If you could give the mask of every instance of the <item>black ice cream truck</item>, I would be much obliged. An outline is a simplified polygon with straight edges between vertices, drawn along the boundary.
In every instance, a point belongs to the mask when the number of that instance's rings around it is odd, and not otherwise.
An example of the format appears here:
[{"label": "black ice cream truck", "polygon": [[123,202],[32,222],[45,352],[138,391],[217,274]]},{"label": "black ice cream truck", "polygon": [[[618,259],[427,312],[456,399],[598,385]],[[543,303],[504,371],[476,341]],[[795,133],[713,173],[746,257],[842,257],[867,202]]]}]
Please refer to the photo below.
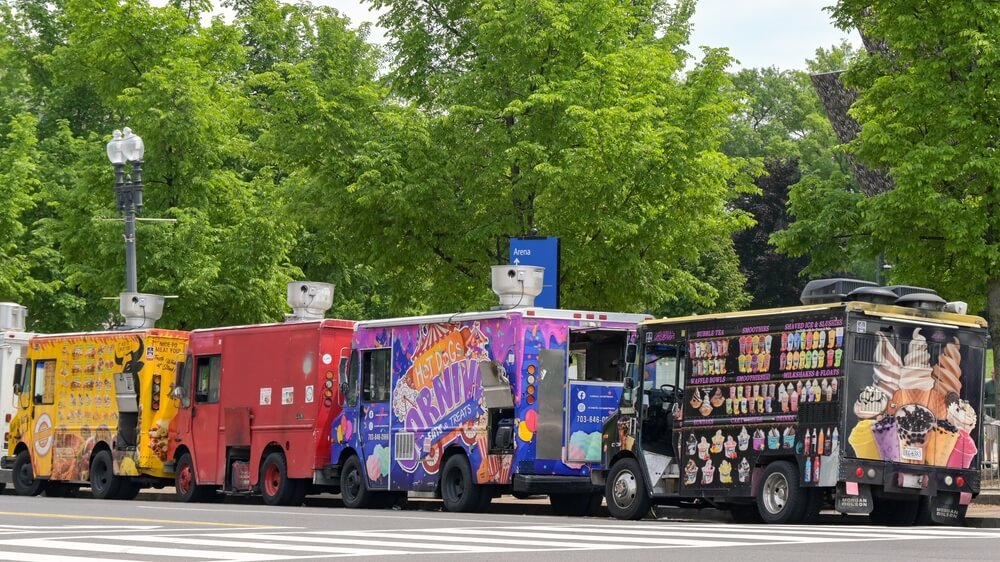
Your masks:
[{"label": "black ice cream truck", "polygon": [[870,514],[873,522],[888,524],[961,523],[971,499],[978,494],[986,329],[985,319],[965,314],[965,303],[947,303],[930,290],[903,286],[881,288],[862,281],[841,279],[811,281],[802,295],[804,306],[646,321],[639,326],[637,348],[629,350],[626,386],[619,409],[603,426],[603,470],[593,471],[594,484],[603,485],[610,512],[621,520],[645,517],[651,504],[690,504],[730,509],[737,520],[788,523],[807,521],[829,503],[842,513]]}]

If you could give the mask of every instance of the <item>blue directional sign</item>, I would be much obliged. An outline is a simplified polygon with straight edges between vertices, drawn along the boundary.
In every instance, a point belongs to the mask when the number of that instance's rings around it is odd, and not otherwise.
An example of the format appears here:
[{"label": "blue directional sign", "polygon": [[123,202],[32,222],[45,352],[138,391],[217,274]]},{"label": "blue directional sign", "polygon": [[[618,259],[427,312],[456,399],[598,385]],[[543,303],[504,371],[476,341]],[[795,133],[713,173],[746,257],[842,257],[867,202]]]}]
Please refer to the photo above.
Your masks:
[{"label": "blue directional sign", "polygon": [[535,300],[535,305],[544,308],[559,308],[559,276],[560,254],[559,237],[545,237],[543,238],[510,238],[510,263],[514,265],[528,265],[544,267],[543,288],[541,293]]}]

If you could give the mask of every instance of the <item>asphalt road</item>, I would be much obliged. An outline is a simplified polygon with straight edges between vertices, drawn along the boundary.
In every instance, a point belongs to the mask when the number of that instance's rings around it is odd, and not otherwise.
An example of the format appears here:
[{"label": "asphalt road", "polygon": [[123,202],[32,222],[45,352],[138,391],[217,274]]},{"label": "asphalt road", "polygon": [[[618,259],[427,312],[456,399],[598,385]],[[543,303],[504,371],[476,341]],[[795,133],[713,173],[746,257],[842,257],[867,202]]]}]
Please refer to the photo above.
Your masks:
[{"label": "asphalt road", "polygon": [[[205,504],[184,504],[162,501],[102,501],[82,497],[69,499],[0,495],[0,560],[32,560],[62,562],[90,560],[214,560],[227,561],[357,559],[378,559],[397,554],[421,561],[470,558],[558,561],[660,559],[696,555],[711,559],[754,558],[800,562],[804,559],[849,558],[854,561],[917,560],[994,560],[1000,544],[1000,530],[933,527],[891,528],[868,526],[864,518],[829,518],[826,524],[807,526],[734,525],[710,519],[669,519],[623,522],[604,517],[582,518],[546,516],[540,504],[501,503],[484,514],[455,514],[440,511],[439,501],[415,501],[405,510],[346,510],[335,499],[320,498],[303,507],[271,507],[252,501]],[[708,549],[696,554],[689,549]]]}]

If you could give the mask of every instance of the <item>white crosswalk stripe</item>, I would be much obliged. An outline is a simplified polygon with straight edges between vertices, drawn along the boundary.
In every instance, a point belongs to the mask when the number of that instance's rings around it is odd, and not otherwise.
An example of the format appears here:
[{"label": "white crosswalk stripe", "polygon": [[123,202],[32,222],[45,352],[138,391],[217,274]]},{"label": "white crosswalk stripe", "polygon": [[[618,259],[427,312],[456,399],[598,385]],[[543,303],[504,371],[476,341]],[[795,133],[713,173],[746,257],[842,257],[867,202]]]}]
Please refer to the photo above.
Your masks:
[{"label": "white crosswalk stripe", "polygon": [[643,550],[654,549],[811,544],[874,541],[911,541],[933,539],[1000,539],[1000,530],[933,527],[898,528],[858,525],[777,526],[700,523],[640,522],[632,524],[610,521],[569,524],[506,525],[463,527],[328,531],[283,528],[199,529],[176,529],[148,526],[0,526],[0,560],[37,560],[49,562],[81,562],[88,559],[123,560],[213,560],[223,562],[370,557],[406,554],[465,553],[492,554],[517,552]]}]

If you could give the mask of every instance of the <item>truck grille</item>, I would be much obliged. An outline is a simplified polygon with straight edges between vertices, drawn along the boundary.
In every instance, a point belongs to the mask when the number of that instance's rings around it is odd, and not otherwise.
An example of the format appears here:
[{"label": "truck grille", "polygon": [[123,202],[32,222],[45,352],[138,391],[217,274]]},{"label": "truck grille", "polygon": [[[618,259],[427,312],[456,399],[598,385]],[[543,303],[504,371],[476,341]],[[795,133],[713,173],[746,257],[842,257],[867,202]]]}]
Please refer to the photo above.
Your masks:
[{"label": "truck grille", "polygon": [[396,459],[405,460],[416,460],[415,434],[411,432],[401,432],[396,434],[395,439],[394,455]]}]

